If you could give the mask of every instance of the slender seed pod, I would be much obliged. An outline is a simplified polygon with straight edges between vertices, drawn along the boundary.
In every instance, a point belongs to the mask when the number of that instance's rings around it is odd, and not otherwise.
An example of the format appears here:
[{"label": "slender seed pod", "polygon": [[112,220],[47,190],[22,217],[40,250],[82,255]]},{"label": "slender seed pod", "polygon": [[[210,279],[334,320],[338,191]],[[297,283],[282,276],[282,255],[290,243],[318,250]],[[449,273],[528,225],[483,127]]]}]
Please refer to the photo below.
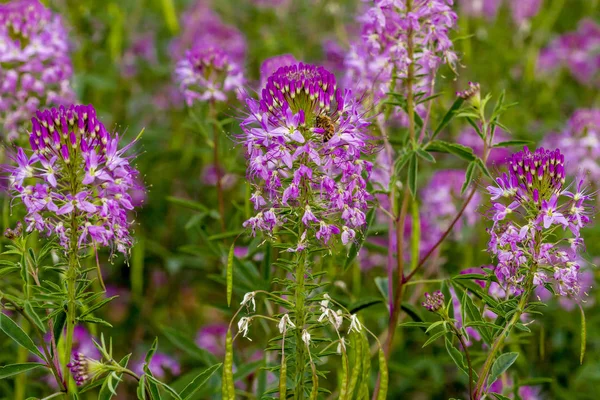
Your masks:
[{"label": "slender seed pod", "polygon": [[313,384],[310,395],[310,400],[316,400],[318,395],[318,377],[316,372],[316,368],[313,363],[312,366],[312,382]]},{"label": "slender seed pod", "polygon": [[353,346],[353,365],[352,372],[349,383],[348,388],[348,398],[351,399],[353,398],[355,389],[357,385],[361,371],[362,357],[362,342],[360,333],[353,333],[351,336],[351,343]]},{"label": "slender seed pod", "polygon": [[222,390],[224,399],[233,400],[235,399],[235,393],[233,373],[233,347],[232,345],[233,341],[231,331],[232,330],[228,330],[226,336],[226,346],[225,363],[223,373],[223,386]]},{"label": "slender seed pod", "polygon": [[287,362],[285,358],[285,355],[282,355],[280,371],[279,384],[279,395],[280,399],[285,399],[287,395]]},{"label": "slender seed pod", "polygon": [[388,369],[384,353],[380,346],[379,353],[379,358],[380,380],[380,388],[379,393],[377,399],[380,400],[384,400],[387,398],[387,394],[389,381]]},{"label": "slender seed pod", "polygon": [[342,371],[340,388],[340,392],[339,399],[344,400],[348,399],[348,357],[346,351],[342,345]]},{"label": "slender seed pod", "polygon": [[365,350],[362,356],[362,376],[359,395],[358,398],[368,400],[370,399],[369,386],[370,381],[371,363],[370,348],[368,340],[365,334],[363,333],[361,338],[362,346]]}]

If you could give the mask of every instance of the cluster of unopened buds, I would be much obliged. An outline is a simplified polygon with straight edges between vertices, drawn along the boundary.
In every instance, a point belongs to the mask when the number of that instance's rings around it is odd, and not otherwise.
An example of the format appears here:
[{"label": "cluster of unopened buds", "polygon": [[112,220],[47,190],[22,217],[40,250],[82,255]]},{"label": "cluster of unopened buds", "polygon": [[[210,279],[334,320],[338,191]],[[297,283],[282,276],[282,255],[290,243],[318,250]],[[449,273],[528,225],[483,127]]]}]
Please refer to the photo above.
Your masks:
[{"label": "cluster of unopened buds", "polygon": [[90,378],[92,379],[102,371],[103,365],[102,363],[98,361],[85,356],[83,353],[75,353],[73,359],[67,366],[70,370],[72,374],[73,378],[78,386],[84,385]]},{"label": "cluster of unopened buds", "polygon": [[429,293],[425,293],[425,300],[421,305],[429,311],[434,312],[438,311],[444,307],[444,302],[445,298],[442,292],[439,290],[431,294]]}]

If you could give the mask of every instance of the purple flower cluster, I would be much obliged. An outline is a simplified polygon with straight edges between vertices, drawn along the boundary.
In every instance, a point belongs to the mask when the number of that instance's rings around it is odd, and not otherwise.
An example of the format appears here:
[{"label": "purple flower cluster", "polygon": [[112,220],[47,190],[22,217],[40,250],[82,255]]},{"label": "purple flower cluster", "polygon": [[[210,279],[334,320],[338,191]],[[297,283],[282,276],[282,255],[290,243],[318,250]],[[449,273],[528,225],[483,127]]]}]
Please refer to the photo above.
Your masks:
[{"label": "purple flower cluster", "polygon": [[223,22],[219,15],[210,9],[209,2],[202,0],[198,0],[184,13],[180,35],[171,44],[170,51],[173,58],[178,59],[185,55],[186,51],[193,48],[198,45],[203,47],[209,45],[220,49],[227,54],[231,61],[238,65],[243,65],[247,47],[246,41],[242,33],[236,28]]},{"label": "purple flower cluster", "polygon": [[66,365],[70,370],[74,380],[78,386],[83,386],[89,379],[93,380],[103,369],[103,364],[97,360],[86,356],[85,354],[78,352],[73,355],[73,360]]},{"label": "purple flower cluster", "polygon": [[93,106],[72,105],[67,108],[63,106],[36,112],[36,116],[32,118],[32,126],[29,139],[32,153],[29,157],[23,148],[17,148],[17,154],[12,157],[17,165],[5,167],[9,174],[10,190],[14,199],[19,198],[27,208],[26,222],[28,231],[34,230],[56,235],[64,249],[83,248],[89,245],[111,246],[111,250],[127,254],[132,244],[130,233],[131,221],[128,214],[134,208],[131,202],[130,191],[135,188],[138,171],[130,165],[130,157],[125,155],[132,143],[119,150],[118,145],[119,137],[110,133],[98,119]]},{"label": "purple flower cluster", "polygon": [[[167,377],[168,374],[175,377],[181,375],[181,367],[179,362],[174,358],[168,354],[160,352],[156,352],[153,356],[148,366],[152,373],[157,379],[162,380]],[[139,375],[145,374],[143,369],[146,360],[142,357],[132,363],[132,371]]]},{"label": "purple flower cluster", "polygon": [[[498,13],[498,11],[504,0],[459,0],[460,9],[468,16],[477,17],[484,17],[488,19],[495,19]],[[542,0],[508,0],[508,5],[510,6],[512,18],[516,24],[521,25],[538,14],[542,4]]]},{"label": "purple flower cluster", "polygon": [[425,293],[425,301],[421,305],[431,312],[436,312],[444,307],[444,296],[442,292],[438,290],[432,294]]},{"label": "purple flower cluster", "polygon": [[[346,69],[345,84],[356,92],[372,94],[374,105],[389,91],[402,91],[403,83],[407,77],[409,65],[415,63],[415,76],[422,77],[417,80],[415,93],[430,93],[435,74],[440,65],[447,63],[453,65],[458,58],[452,49],[452,43],[448,36],[450,30],[456,25],[457,17],[451,8],[452,0],[414,0],[412,10],[408,13],[405,0],[375,0],[373,5],[358,19],[361,24],[361,37],[357,42],[353,43],[345,61]],[[407,44],[407,35],[411,30],[413,34],[414,50],[413,60],[409,59]],[[397,87],[393,87],[394,81]]]},{"label": "purple flower cluster", "polygon": [[[434,173],[427,186],[423,189],[422,196],[422,208],[423,212],[422,217],[427,219],[437,232],[430,232],[436,239],[440,237],[444,231],[448,228],[452,220],[457,214],[464,201],[466,196],[461,194],[462,186],[465,180],[465,172],[462,170],[439,170]],[[454,231],[459,235],[464,225],[471,226],[477,222],[478,218],[477,210],[481,201],[480,195],[476,193],[467,206],[462,217],[456,224]]]},{"label": "purple flower cluster", "polygon": [[175,77],[185,98],[186,102],[190,107],[195,101],[212,101],[223,102],[227,100],[229,94],[236,93],[240,94],[245,81],[242,70],[228,55],[225,51],[218,47],[209,44],[196,46],[192,49],[187,51],[185,55],[177,64],[175,71]]},{"label": "purple flower cluster", "polygon": [[567,68],[575,79],[583,85],[600,88],[600,53],[598,50],[600,47],[600,25],[592,19],[585,19],[580,22],[577,31],[567,33],[553,40],[546,48],[541,51],[538,61],[538,66],[540,70],[547,72],[551,72],[556,70],[560,67]]},{"label": "purple flower cluster", "polygon": [[544,285],[562,296],[576,297],[580,292],[578,254],[584,246],[584,242],[580,235],[580,229],[589,223],[591,211],[589,204],[591,197],[582,180],[565,187],[564,155],[557,149],[552,151],[541,148],[532,153],[526,146],[524,150],[512,155],[508,161],[509,171],[496,179],[496,185],[488,187],[493,206],[492,211],[494,224],[490,231],[489,251],[496,257],[498,263],[495,269],[495,273],[504,290],[520,295],[531,278],[534,286]]},{"label": "purple flower cluster", "polygon": [[543,145],[547,147],[558,147],[562,149],[566,159],[572,160],[565,164],[565,169],[568,174],[577,175],[583,172],[589,173],[592,181],[596,182],[600,181],[600,109],[580,109],[575,112],[569,120],[566,127],[562,132],[549,135],[544,140]]},{"label": "purple flower cluster", "polygon": [[25,134],[23,125],[38,108],[53,105],[67,104],[73,101],[74,95],[70,83],[72,72],[67,34],[60,17],[46,8],[37,0],[17,0],[4,4],[0,4],[0,125],[3,129],[5,137],[12,141]]},{"label": "purple flower cluster", "polygon": [[302,232],[297,248],[289,251],[302,251],[313,237],[326,245],[334,235],[340,235],[344,245],[355,238],[357,229],[366,225],[365,213],[370,196],[366,189],[367,181],[372,165],[360,158],[369,148],[366,132],[370,122],[365,119],[360,105],[349,90],[343,92],[337,88],[335,76],[322,67],[300,63],[292,66],[281,67],[269,78],[259,100],[251,98],[246,99],[248,115],[241,124],[243,132],[241,138],[246,149],[248,164],[247,176],[255,189],[251,199],[258,214],[245,222],[243,226],[251,228],[254,235],[258,230],[270,234],[277,227],[289,221],[300,225]]}]

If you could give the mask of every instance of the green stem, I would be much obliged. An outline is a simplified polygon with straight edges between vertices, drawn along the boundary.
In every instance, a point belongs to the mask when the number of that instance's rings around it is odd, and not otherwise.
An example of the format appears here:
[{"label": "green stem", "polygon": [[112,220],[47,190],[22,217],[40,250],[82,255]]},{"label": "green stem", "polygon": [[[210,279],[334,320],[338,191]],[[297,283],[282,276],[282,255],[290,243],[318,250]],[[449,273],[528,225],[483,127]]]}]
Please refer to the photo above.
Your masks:
[{"label": "green stem", "polygon": [[493,344],[491,349],[483,365],[473,396],[476,400],[480,399],[481,391],[484,391],[484,386],[491,368],[496,358],[496,354],[500,351],[506,338],[513,328],[519,321],[527,304],[528,299],[533,287],[533,278],[537,269],[537,265],[534,263],[530,272],[525,291],[522,294],[516,310],[509,322],[504,328]]},{"label": "green stem", "polygon": [[305,274],[306,272],[305,257],[302,253],[299,257],[296,267],[295,312],[295,322],[296,328],[295,332],[296,352],[296,380],[297,380],[294,397],[295,400],[300,400],[304,399],[304,382],[306,350],[302,340],[302,331],[305,324],[306,315],[305,304],[306,297],[305,288]]},{"label": "green stem", "polygon": [[70,247],[68,253],[67,286],[67,307],[66,332],[64,366],[63,374],[67,384],[68,389],[71,385],[68,384],[70,375],[67,365],[71,357],[73,342],[73,336],[76,320],[76,290],[78,269],[79,259],[78,261],[77,236],[78,231],[77,226],[77,218],[74,211],[71,218]]}]

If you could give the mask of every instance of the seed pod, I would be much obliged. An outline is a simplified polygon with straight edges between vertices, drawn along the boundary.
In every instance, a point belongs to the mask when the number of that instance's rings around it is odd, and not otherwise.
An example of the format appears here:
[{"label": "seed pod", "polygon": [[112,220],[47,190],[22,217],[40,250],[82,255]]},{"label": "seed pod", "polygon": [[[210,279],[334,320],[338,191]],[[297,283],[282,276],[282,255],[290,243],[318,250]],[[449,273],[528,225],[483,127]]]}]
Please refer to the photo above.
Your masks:
[{"label": "seed pod", "polygon": [[282,355],[280,371],[279,384],[279,395],[280,399],[285,399],[287,394],[287,363],[284,355]]},{"label": "seed pod", "polygon": [[346,351],[342,345],[342,371],[340,388],[340,392],[339,399],[344,400],[348,399],[348,359]]},{"label": "seed pod", "polygon": [[353,398],[354,392],[358,382],[361,371],[362,357],[362,342],[360,333],[353,333],[351,336],[351,343],[353,346],[354,352],[352,373],[351,375],[348,388],[348,398],[351,399]]},{"label": "seed pod", "polygon": [[235,399],[235,392],[233,374],[233,352],[232,341],[233,343],[231,332],[232,331],[228,330],[226,336],[226,347],[225,362],[223,372],[222,394],[224,399],[233,400]]},{"label": "seed pod", "polygon": [[369,349],[370,349],[369,343],[367,337],[363,334],[361,339],[362,343],[362,347],[364,348],[362,360],[362,376],[360,390],[359,395],[359,399],[363,400],[369,400],[370,398],[369,387],[371,367],[371,358]]},{"label": "seed pod", "polygon": [[313,364],[312,369],[313,367],[312,380],[313,385],[312,387],[309,400],[317,400],[318,392],[318,378],[316,373],[316,369]]},{"label": "seed pod", "polygon": [[380,382],[379,393],[377,399],[380,400],[385,400],[387,397],[388,386],[389,380],[388,369],[384,352],[380,347],[379,352],[379,358],[380,378]]}]

